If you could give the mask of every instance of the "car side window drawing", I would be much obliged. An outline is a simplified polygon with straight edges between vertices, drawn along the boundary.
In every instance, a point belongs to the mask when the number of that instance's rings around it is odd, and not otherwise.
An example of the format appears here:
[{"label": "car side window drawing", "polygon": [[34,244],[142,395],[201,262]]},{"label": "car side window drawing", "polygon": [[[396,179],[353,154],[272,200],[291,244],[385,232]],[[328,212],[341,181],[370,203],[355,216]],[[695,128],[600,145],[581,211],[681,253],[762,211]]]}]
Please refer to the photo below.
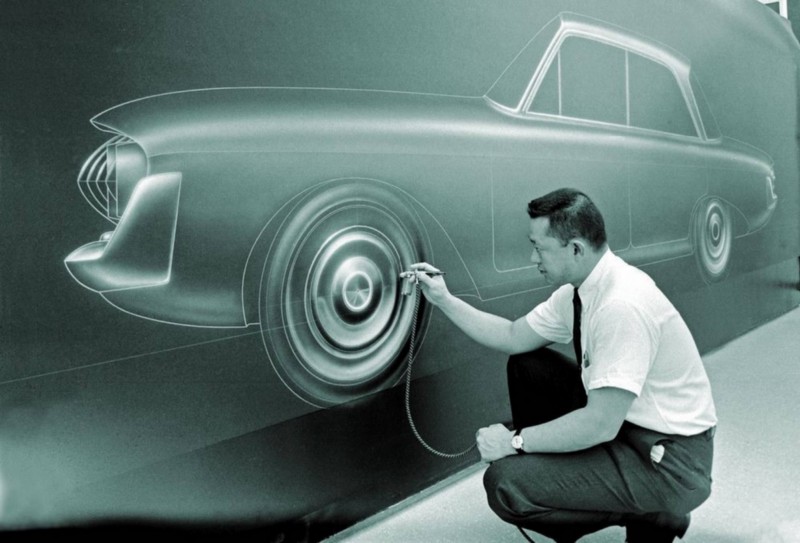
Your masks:
[{"label": "car side window drawing", "polygon": [[597,41],[576,37],[568,37],[564,41],[553,59],[532,103],[529,112],[556,114],[561,116],[623,125],[627,124],[626,99],[625,51]]},{"label": "car side window drawing", "polygon": [[630,126],[681,135],[697,137],[697,133],[682,92],[671,70],[664,65],[634,53],[628,53],[628,88],[629,96]]},{"label": "car side window drawing", "polygon": [[697,131],[676,77],[666,65],[646,57],[606,43],[581,37],[569,36],[561,43],[537,89],[528,111],[532,113],[545,114],[633,127],[686,136],[697,137]]}]

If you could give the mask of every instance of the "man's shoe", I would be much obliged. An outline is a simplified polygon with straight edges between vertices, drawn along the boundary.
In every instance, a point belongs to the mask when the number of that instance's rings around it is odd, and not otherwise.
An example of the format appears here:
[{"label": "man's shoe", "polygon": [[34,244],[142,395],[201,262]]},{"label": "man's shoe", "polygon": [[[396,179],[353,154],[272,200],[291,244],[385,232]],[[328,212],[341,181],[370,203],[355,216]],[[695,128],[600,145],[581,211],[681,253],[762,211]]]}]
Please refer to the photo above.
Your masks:
[{"label": "man's shoe", "polygon": [[626,522],[626,541],[629,543],[672,543],[676,537],[681,538],[686,534],[690,523],[690,514],[679,516],[674,515],[664,512],[645,514],[634,520]]}]

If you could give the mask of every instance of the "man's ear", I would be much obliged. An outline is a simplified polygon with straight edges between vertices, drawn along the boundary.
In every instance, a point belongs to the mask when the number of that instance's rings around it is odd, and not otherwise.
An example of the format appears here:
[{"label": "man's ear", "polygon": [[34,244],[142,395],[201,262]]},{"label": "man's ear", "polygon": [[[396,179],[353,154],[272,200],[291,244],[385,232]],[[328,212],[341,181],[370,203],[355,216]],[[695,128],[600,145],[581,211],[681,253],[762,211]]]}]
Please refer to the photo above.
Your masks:
[{"label": "man's ear", "polygon": [[573,239],[571,243],[573,250],[573,256],[584,255],[586,252],[586,247],[583,241],[579,239]]}]

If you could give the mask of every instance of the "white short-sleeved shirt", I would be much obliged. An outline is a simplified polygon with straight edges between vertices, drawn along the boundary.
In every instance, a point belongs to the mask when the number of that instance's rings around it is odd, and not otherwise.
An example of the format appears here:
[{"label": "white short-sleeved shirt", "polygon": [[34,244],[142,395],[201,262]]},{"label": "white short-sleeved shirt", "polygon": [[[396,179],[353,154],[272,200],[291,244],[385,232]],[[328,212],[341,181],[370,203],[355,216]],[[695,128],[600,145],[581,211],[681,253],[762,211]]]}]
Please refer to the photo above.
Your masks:
[{"label": "white short-sleeved shirt", "polygon": [[[583,356],[582,380],[587,391],[604,387],[615,387],[633,392],[636,397],[626,417],[629,422],[666,434],[695,435],[715,425],[717,419],[709,381],[694,340],[681,316],[648,275],[607,251],[578,290],[583,306],[581,325]],[[556,290],[550,298],[533,309],[526,317],[528,324],[542,337],[555,342],[566,343],[572,340],[573,310],[572,306],[573,286],[568,284]]]}]

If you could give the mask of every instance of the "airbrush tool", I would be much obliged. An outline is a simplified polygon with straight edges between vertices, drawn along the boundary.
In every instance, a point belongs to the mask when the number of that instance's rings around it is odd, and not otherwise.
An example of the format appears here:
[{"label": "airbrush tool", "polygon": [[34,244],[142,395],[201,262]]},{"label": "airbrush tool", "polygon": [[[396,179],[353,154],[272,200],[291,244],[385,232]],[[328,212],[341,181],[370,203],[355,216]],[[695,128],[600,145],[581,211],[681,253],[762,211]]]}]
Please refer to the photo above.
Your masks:
[{"label": "airbrush tool", "polygon": [[403,282],[402,295],[410,295],[412,291],[412,285],[417,285],[419,282],[419,274],[425,274],[429,276],[442,276],[446,274],[446,272],[435,270],[408,270],[400,273],[400,278],[407,280]]},{"label": "airbrush tool", "polygon": [[[467,449],[452,453],[441,451],[428,444],[417,428],[412,416],[410,399],[413,363],[415,359],[416,339],[421,296],[417,295],[414,300],[413,319],[408,347],[407,362],[408,366],[405,379],[405,407],[407,419],[411,429],[418,442],[429,452],[442,458],[458,458],[470,454],[477,446],[473,442]],[[399,276],[403,283],[402,295],[410,295],[414,290],[419,288],[419,277],[423,274],[430,276],[444,276],[445,272],[437,270],[414,269],[401,272]]]}]

